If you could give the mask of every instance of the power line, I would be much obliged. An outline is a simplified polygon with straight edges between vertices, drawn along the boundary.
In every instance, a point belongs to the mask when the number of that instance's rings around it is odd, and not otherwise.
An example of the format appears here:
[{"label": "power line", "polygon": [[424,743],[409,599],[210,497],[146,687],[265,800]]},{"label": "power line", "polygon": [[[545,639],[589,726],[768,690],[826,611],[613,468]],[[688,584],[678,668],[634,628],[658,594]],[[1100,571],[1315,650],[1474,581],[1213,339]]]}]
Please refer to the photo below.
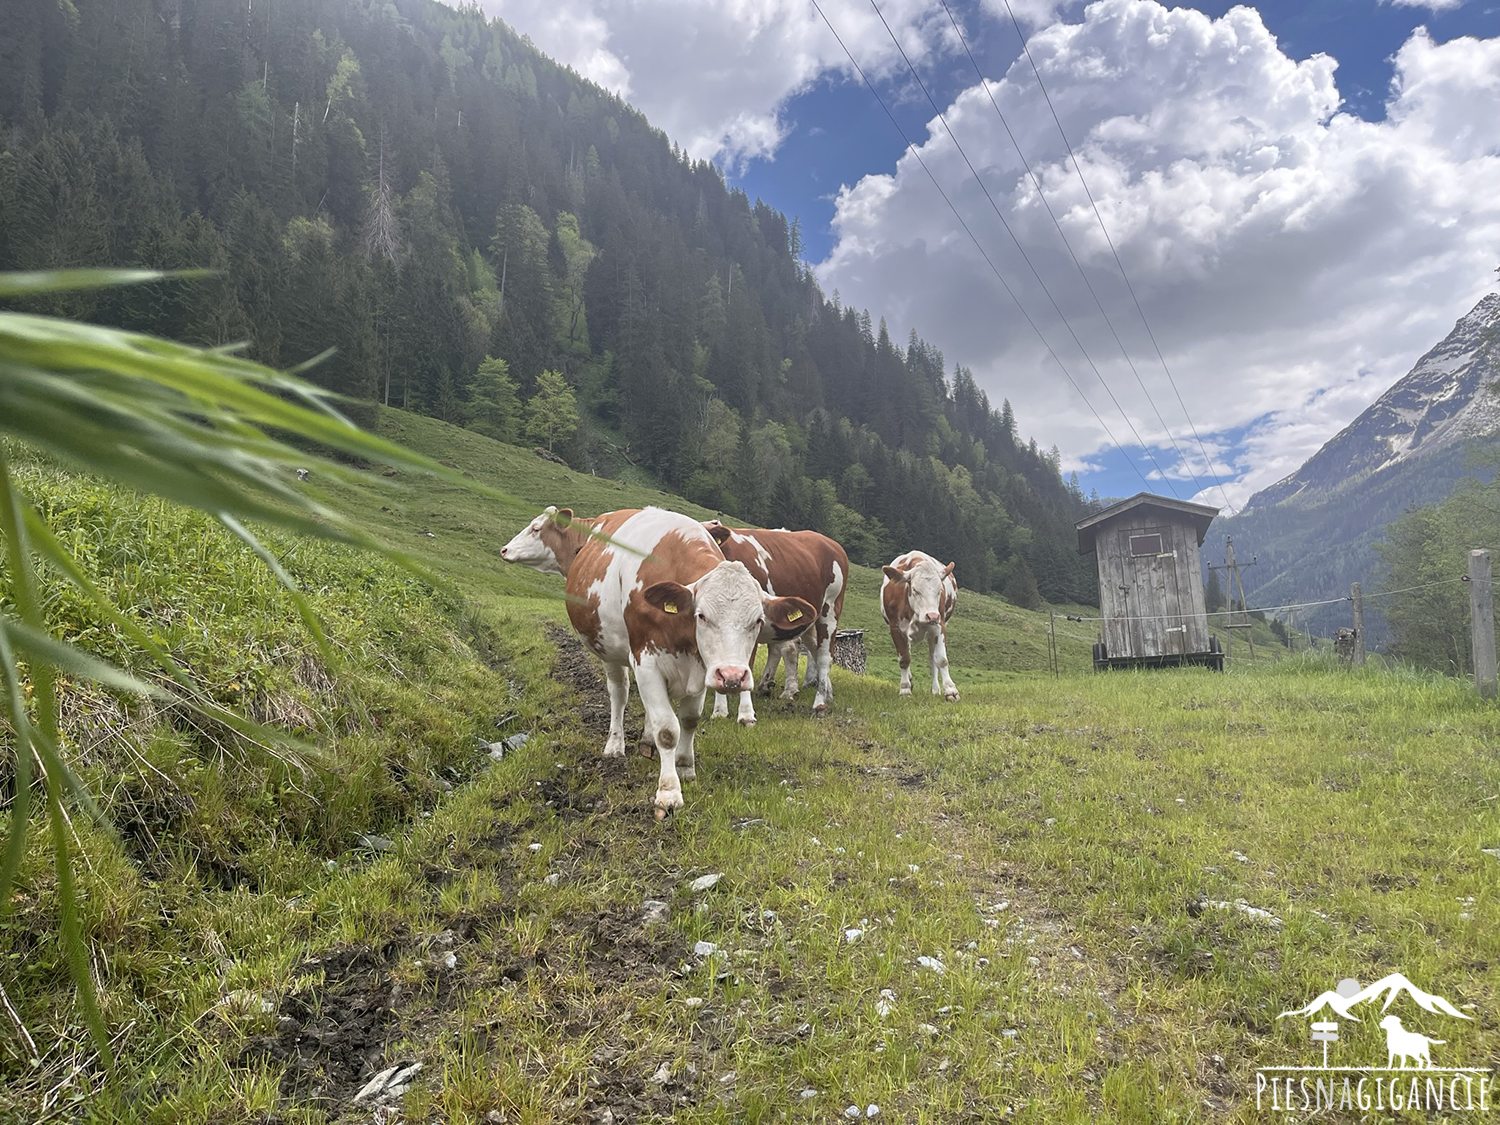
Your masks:
[{"label": "power line", "polygon": [[812,0],[813,5],[857,72],[928,177],[982,257],[1073,388],[1100,424],[1109,438],[1149,490],[1151,486],[1149,480],[1115,437],[1107,424],[1085,394],[1039,328],[955,206],[870,80],[821,8],[818,0]]},{"label": "power line", "polygon": [[[1055,108],[1047,92],[1039,71],[1009,0],[1005,0],[1006,7],[1044,98],[1103,233],[1155,351],[1202,454],[1205,458],[1206,471],[1217,477],[1211,458],[1185,404],[1175,380],[1109,233]],[[1237,512],[1220,480],[1217,485],[1232,515]]]},{"label": "power line", "polygon": [[1039,181],[1000,108],[956,18],[946,0],[940,1],[961,43],[990,102],[1067,251],[1136,380],[1146,397],[1196,490],[1202,490],[1201,485],[1180,445],[1166,422],[1101,301],[1048,200]]},{"label": "power line", "polygon": [[1148,445],[1142,438],[1087,351],[1081,340],[993,198],[946,119],[874,0],[869,1],[918,85],[923,92],[990,205],[1065,327],[1135,438],[1173,495],[1177,497],[1176,489]]}]

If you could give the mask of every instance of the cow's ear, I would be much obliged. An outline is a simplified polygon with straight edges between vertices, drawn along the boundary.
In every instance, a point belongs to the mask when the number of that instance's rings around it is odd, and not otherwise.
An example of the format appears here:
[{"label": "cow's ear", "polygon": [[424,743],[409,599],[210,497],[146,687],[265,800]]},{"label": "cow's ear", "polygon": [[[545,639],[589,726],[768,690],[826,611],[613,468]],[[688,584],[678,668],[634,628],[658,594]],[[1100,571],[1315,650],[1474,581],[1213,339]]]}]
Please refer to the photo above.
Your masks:
[{"label": "cow's ear", "polygon": [[768,598],[764,601],[766,616],[779,640],[788,639],[799,634],[812,624],[817,613],[811,604],[801,598],[791,597]]},{"label": "cow's ear", "polygon": [[573,509],[569,508],[554,509],[552,509],[554,522],[558,523],[559,525],[566,526],[571,523],[574,517]]},{"label": "cow's ear", "polygon": [[724,525],[718,519],[705,522],[704,527],[715,541],[721,545],[732,536],[732,530]]},{"label": "cow's ear", "polygon": [[951,562],[943,569],[943,575],[945,578],[953,576],[955,564]]},{"label": "cow's ear", "polygon": [[690,616],[694,608],[694,594],[686,587],[674,582],[659,582],[644,590],[645,599],[664,613],[685,616]]},{"label": "cow's ear", "polygon": [[908,577],[907,573],[893,566],[888,565],[883,568],[883,572],[886,577],[893,582],[905,582]]}]

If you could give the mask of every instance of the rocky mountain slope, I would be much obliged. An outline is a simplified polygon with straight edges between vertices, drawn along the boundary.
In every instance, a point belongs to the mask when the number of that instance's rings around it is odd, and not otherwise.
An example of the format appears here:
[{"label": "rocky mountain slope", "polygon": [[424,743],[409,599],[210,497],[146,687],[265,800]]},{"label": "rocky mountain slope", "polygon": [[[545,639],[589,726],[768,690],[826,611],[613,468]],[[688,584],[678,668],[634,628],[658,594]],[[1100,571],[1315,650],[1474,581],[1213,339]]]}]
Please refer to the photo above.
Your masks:
[{"label": "rocky mountain slope", "polygon": [[[1257,557],[1257,565],[1243,573],[1247,596],[1253,605],[1266,606],[1345,596],[1354,580],[1370,588],[1378,584],[1382,568],[1374,548],[1388,523],[1408,508],[1442,500],[1468,471],[1464,453],[1470,443],[1500,434],[1500,395],[1493,386],[1500,377],[1500,295],[1489,294],[1458,322],[1452,332],[1421,358],[1411,370],[1294,473],[1255,495],[1238,516],[1215,521],[1208,544],[1210,555],[1222,550],[1223,536],[1233,535],[1239,558]],[[1296,620],[1322,633],[1349,622],[1348,607],[1339,605],[1314,609]],[[1366,612],[1371,643],[1379,644],[1384,632],[1376,601]]]},{"label": "rocky mountain slope", "polygon": [[1424,355],[1413,369],[1294,473],[1252,497],[1245,510],[1270,506],[1302,496],[1332,493],[1360,479],[1439,452],[1471,438],[1491,435],[1500,430],[1500,395],[1482,393],[1498,374],[1494,353],[1496,328],[1500,326],[1500,294],[1486,295],[1443,341]]}]

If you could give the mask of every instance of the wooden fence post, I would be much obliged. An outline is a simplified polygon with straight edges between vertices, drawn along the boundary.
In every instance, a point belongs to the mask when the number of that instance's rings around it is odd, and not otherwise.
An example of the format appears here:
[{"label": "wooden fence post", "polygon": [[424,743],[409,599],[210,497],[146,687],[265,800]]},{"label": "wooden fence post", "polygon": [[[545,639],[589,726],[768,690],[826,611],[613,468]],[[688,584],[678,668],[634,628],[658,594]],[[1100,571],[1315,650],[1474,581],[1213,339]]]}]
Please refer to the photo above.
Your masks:
[{"label": "wooden fence post", "polygon": [[1497,663],[1490,559],[1488,550],[1476,549],[1470,551],[1468,573],[1470,589],[1472,649],[1476,687],[1481,698],[1492,699],[1497,697]]},{"label": "wooden fence post", "polygon": [[1353,582],[1351,589],[1353,608],[1353,625],[1355,632],[1353,656],[1353,666],[1362,667],[1365,662],[1366,650],[1363,617],[1362,590],[1361,582]]}]

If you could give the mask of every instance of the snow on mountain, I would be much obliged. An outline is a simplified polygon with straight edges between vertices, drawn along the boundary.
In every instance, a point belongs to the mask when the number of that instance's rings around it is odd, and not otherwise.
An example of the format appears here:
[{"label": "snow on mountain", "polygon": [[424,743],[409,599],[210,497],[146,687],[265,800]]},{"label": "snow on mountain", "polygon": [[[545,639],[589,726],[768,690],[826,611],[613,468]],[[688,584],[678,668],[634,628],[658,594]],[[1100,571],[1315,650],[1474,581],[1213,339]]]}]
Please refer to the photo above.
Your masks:
[{"label": "snow on mountain", "polygon": [[1247,511],[1299,498],[1323,495],[1346,483],[1433,454],[1468,439],[1500,433],[1500,396],[1489,387],[1500,375],[1492,356],[1495,332],[1500,326],[1500,295],[1489,294],[1477,304],[1442,342],[1425,354],[1408,373],[1294,473],[1253,496],[1246,506]]}]

